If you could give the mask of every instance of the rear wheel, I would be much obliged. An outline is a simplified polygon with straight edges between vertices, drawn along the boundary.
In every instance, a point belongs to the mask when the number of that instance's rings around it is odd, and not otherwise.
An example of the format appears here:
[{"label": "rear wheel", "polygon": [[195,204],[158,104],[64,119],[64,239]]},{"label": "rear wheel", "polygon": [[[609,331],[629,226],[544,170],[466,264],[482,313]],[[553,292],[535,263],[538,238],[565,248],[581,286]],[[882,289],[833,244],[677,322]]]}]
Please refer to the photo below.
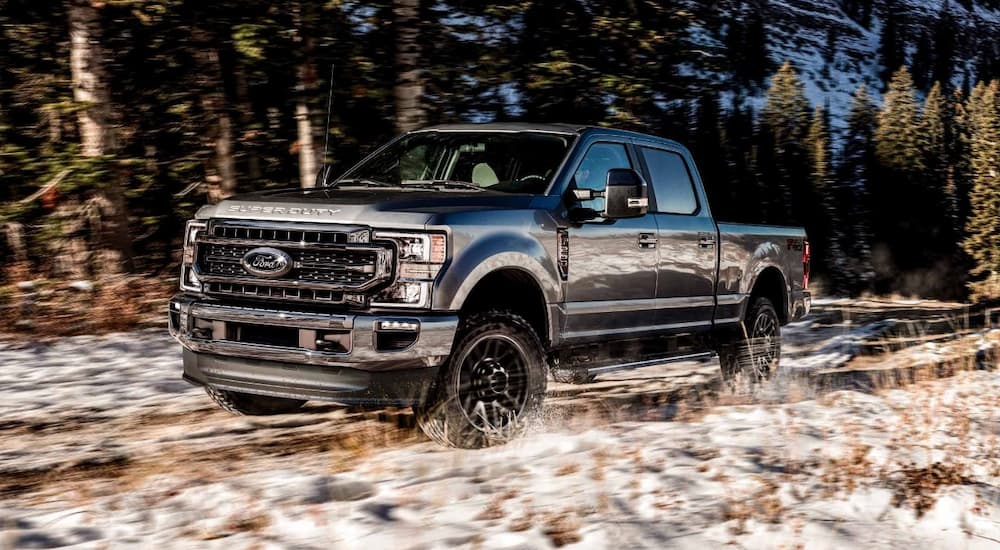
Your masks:
[{"label": "rear wheel", "polygon": [[521,317],[509,312],[491,311],[470,316],[463,324],[458,341],[428,402],[416,408],[417,423],[426,435],[442,445],[472,449],[506,443],[521,434],[526,427],[540,415],[546,388],[546,364],[541,344],[530,324]]},{"label": "rear wheel", "polygon": [[780,320],[771,301],[763,297],[754,297],[741,324],[742,331],[730,341],[720,346],[719,355],[723,378],[730,381],[745,380],[751,384],[761,382],[771,377],[776,370],[780,359]]},{"label": "rear wheel", "polygon": [[222,408],[237,415],[260,416],[282,414],[294,412],[301,408],[307,401],[301,400],[250,394],[219,389],[207,385],[204,391]]}]

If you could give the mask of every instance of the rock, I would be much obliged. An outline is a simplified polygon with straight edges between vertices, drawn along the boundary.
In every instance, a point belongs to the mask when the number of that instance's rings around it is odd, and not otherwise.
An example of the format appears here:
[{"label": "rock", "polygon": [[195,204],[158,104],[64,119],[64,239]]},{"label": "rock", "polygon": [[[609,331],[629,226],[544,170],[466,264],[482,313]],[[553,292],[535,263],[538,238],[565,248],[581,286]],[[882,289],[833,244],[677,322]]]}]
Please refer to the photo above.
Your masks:
[{"label": "rock", "polygon": [[375,494],[375,486],[369,482],[352,478],[323,475],[306,475],[296,472],[278,472],[274,479],[281,479],[281,483],[269,484],[264,490],[264,496],[270,500],[300,504],[319,504],[334,501],[353,501],[367,498]]},{"label": "rock", "polygon": [[363,506],[363,510],[369,514],[383,521],[394,521],[397,519],[394,515],[394,511],[398,508],[396,505],[389,503],[371,503]]},{"label": "rock", "polygon": [[31,292],[35,290],[35,285],[34,281],[21,281],[16,284],[16,287],[23,292]]},{"label": "rock", "polygon": [[69,284],[69,288],[77,291],[84,292],[92,292],[94,289],[94,284],[90,281],[82,280],[74,281]]},{"label": "rock", "polygon": [[318,503],[330,501],[353,501],[367,498],[375,494],[375,489],[373,484],[369,482],[361,480],[345,478],[329,477],[325,477],[318,478],[312,498],[322,500],[309,500],[310,503]]}]

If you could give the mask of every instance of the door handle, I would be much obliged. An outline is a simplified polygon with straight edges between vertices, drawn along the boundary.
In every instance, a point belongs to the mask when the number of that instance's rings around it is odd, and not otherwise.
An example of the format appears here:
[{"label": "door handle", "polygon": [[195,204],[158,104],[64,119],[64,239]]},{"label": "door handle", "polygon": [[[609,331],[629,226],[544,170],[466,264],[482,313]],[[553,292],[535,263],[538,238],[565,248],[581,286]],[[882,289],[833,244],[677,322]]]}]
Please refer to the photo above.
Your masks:
[{"label": "door handle", "polygon": [[699,247],[704,248],[709,248],[715,246],[715,236],[709,233],[699,233]]},{"label": "door handle", "polygon": [[646,249],[651,249],[656,247],[658,240],[654,234],[646,233],[641,233],[638,238],[638,244],[639,248]]}]

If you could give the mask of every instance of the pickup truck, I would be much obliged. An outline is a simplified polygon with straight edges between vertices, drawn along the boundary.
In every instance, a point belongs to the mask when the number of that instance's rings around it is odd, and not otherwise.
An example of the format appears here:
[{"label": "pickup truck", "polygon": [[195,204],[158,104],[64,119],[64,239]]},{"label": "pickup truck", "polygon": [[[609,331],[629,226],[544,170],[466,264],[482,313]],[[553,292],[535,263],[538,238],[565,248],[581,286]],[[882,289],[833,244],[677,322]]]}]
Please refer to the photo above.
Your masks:
[{"label": "pickup truck", "polygon": [[183,378],[204,388],[221,407],[238,414],[277,414],[296,410],[309,399],[367,406],[413,406],[419,427],[432,439],[442,444],[475,449],[509,441],[540,415],[549,376],[558,382],[585,383],[604,372],[718,356],[724,379],[758,381],[774,371],[780,356],[780,326],[809,313],[809,246],[802,228],[716,223],[696,166],[688,150],[674,141],[627,131],[557,124],[492,123],[437,126],[400,135],[336,179],[324,168],[315,188],[269,191],[239,196],[203,207],[185,229],[179,293],[169,303],[169,328],[183,347]]}]

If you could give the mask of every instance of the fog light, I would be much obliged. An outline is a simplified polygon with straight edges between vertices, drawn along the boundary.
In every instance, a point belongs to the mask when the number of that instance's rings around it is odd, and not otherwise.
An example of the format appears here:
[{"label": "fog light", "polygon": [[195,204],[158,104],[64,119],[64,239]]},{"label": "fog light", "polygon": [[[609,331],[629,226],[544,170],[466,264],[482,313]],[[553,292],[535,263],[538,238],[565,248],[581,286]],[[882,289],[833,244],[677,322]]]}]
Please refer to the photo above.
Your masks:
[{"label": "fog light", "polygon": [[384,321],[377,321],[377,330],[382,331],[397,331],[414,332],[419,331],[420,326],[418,322],[410,321]]}]

